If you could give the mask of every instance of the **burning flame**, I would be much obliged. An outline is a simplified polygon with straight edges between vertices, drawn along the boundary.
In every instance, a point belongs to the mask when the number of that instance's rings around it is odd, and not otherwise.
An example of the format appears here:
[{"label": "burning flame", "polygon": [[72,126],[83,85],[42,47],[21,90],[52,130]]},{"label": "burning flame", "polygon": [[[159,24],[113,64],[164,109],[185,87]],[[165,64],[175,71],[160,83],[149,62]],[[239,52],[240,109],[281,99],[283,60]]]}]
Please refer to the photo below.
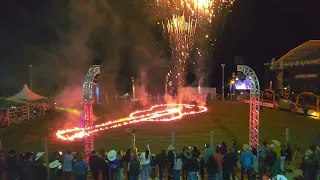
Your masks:
[{"label": "burning flame", "polygon": [[76,139],[80,139],[91,134],[95,133],[109,129],[124,126],[130,124],[146,121],[153,122],[164,122],[176,120],[180,119],[184,116],[206,112],[208,110],[206,107],[186,104],[161,104],[152,106],[149,110],[137,111],[130,114],[129,117],[119,119],[114,121],[110,121],[97,125],[95,125],[92,129],[88,128],[87,129],[76,127],[70,129],[58,130],[56,135],[59,139],[64,140],[72,141]]}]

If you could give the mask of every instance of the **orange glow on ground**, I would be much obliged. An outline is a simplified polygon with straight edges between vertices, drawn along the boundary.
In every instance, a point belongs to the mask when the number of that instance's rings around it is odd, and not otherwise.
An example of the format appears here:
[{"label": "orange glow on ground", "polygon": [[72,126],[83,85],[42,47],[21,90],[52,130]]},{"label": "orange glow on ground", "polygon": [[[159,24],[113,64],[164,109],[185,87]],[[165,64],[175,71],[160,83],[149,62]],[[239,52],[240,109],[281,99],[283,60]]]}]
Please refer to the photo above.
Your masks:
[{"label": "orange glow on ground", "polygon": [[108,129],[115,128],[135,123],[142,122],[165,122],[177,120],[181,119],[183,116],[197,114],[206,112],[208,109],[204,106],[199,106],[187,104],[162,104],[158,105],[153,105],[150,109],[141,111],[136,111],[130,114],[129,117],[123,118],[116,120],[96,125],[91,129],[89,128],[84,131],[84,128],[75,127],[71,129],[58,130],[56,134],[57,138],[67,141],[72,141],[76,139],[81,139],[86,136],[94,133],[95,134],[101,131],[107,130]]}]

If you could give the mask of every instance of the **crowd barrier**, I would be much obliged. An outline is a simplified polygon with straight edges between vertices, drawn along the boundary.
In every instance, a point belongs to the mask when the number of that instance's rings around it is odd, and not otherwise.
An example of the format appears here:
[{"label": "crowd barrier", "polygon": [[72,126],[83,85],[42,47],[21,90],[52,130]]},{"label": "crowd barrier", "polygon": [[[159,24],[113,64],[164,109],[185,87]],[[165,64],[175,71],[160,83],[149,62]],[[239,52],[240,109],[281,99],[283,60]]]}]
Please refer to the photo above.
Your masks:
[{"label": "crowd barrier", "polygon": [[[266,107],[274,109],[278,109],[279,107],[279,106],[276,100],[275,96],[275,92],[273,90],[267,89],[265,90],[260,92],[260,106]],[[247,92],[245,92],[237,99],[245,103],[250,103],[250,94]]]},{"label": "crowd barrier", "polygon": [[39,103],[37,104],[28,104],[21,106],[11,106],[10,108],[6,109],[0,110],[0,127],[4,127],[9,126],[12,124],[19,124],[24,122],[25,121],[29,120],[36,119],[45,115],[48,111],[50,107],[49,107],[47,103]]}]

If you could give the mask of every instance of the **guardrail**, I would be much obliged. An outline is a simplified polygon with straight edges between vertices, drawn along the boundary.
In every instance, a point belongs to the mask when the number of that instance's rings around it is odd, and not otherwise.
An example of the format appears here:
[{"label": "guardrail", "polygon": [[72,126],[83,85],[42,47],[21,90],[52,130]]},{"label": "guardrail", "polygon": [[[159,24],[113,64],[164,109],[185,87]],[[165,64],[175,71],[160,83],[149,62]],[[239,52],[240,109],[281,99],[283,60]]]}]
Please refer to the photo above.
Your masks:
[{"label": "guardrail", "polygon": [[2,110],[2,112],[0,109],[0,127],[4,127],[9,126],[12,124],[19,124],[24,122],[25,121],[29,120],[36,119],[45,115],[50,109],[49,105],[46,103],[39,103],[37,104],[28,104],[21,106],[11,106],[10,108]]}]

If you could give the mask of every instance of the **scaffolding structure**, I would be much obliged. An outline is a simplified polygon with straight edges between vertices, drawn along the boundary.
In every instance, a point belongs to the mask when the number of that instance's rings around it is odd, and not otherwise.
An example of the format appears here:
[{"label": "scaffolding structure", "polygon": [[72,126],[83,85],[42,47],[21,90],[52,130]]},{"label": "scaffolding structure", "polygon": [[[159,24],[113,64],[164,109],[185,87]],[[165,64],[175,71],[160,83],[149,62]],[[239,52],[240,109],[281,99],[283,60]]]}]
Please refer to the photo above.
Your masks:
[{"label": "scaffolding structure", "polygon": [[91,152],[94,150],[93,135],[94,134],[88,133],[88,130],[92,129],[93,125],[93,121],[92,117],[93,113],[92,106],[94,102],[93,92],[94,84],[98,82],[97,78],[99,78],[101,65],[93,65],[88,71],[85,78],[83,85],[83,113],[84,123],[85,143],[85,159],[88,163],[89,162],[89,158],[91,154]]},{"label": "scaffolding structure", "polygon": [[250,67],[243,65],[239,65],[238,64],[237,69],[238,72],[242,72],[245,77],[250,79],[250,99],[249,126],[249,145],[252,147],[257,148],[257,146],[259,142],[259,131],[260,111],[260,88],[259,81],[255,73]]}]

